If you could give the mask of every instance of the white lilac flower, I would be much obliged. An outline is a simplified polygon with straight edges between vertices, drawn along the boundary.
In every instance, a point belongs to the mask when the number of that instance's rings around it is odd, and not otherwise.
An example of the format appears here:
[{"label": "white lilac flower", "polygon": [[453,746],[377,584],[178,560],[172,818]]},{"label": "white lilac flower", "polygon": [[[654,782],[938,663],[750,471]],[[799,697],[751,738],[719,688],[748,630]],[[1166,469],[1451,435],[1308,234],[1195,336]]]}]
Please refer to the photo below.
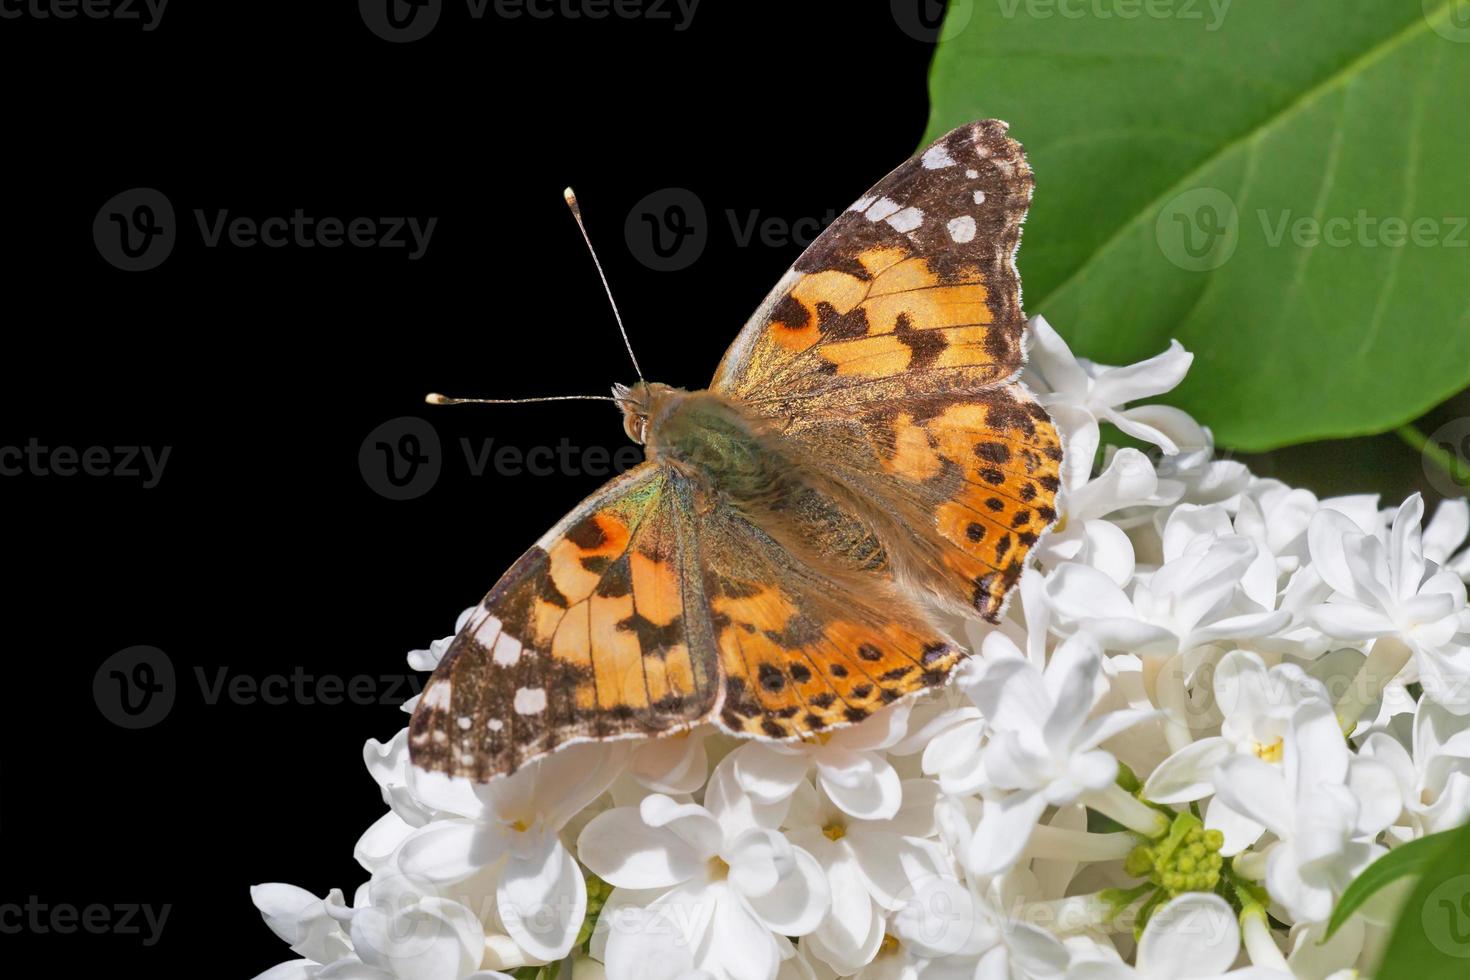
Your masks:
[{"label": "white lilac flower", "polygon": [[1116,788],[1117,761],[1098,746],[1113,735],[1151,716],[1150,712],[1124,709],[1088,718],[1100,692],[1101,654],[1095,641],[1081,633],[1059,646],[1043,672],[1019,656],[988,659],[971,686],[971,694],[989,726],[983,757],[986,798],[980,822],[964,858],[972,875],[991,875],[1007,869],[1019,859],[1046,807],[1071,803],[1085,796],[1090,805],[1115,810],[1109,814],[1126,823],[1141,821],[1140,830],[1158,834],[1160,815],[1139,805]]},{"label": "white lilac flower", "polygon": [[1086,483],[1060,491],[1056,508],[1060,516],[1054,528],[1037,546],[1036,557],[1044,566],[1051,567],[1066,561],[1074,561],[1097,568],[1122,586],[1133,575],[1135,560],[1134,548],[1123,525],[1106,519],[1122,511],[1146,508],[1149,513],[1179,498],[1183,491],[1182,485],[1159,480],[1152,463],[1144,454],[1133,448],[1116,452],[1101,473]]},{"label": "white lilac flower", "polygon": [[[1114,368],[1078,359],[1041,318],[1030,324],[1028,381],[1055,418],[1067,451],[1056,507],[1061,520],[1032,553],[1002,622],[948,621],[975,653],[956,668],[952,684],[853,726],[796,744],[741,740],[707,724],[672,736],[568,748],[484,786],[412,767],[405,730],[364,747],[363,759],[384,805],[352,850],[366,880],[324,896],[289,884],[258,884],[250,897],[295,958],[264,971],[257,980],[500,980],[522,968],[582,980],[1190,980],[1339,980],[1374,966],[1402,896],[1386,888],[1324,942],[1326,918],[1347,884],[1387,848],[1470,822],[1470,613],[1463,579],[1470,574],[1470,504],[1444,501],[1421,531],[1422,501],[1387,509],[1370,493],[1323,499],[1216,456],[1211,431],[1173,407],[1134,403],[1173,388],[1191,359],[1178,345],[1141,364]],[[1160,453],[1098,446],[1104,422],[1158,447]],[[434,670],[453,636],[408,654],[415,670]]]},{"label": "white lilac flower", "polygon": [[1213,894],[1187,893],[1172,900],[1153,912],[1140,938],[1134,966],[1115,958],[1079,960],[1066,973],[1067,980],[1205,980],[1222,976],[1253,980],[1257,976],[1249,970],[1229,971],[1240,952],[1240,935],[1235,913],[1223,899]]},{"label": "white lilac flower", "polygon": [[1177,427],[1191,433],[1199,427],[1182,412],[1161,405],[1127,409],[1127,403],[1169,392],[1181,382],[1194,358],[1175,340],[1164,353],[1133,365],[1115,368],[1075,357],[1063,339],[1040,315],[1029,321],[1027,334],[1029,358],[1024,376],[1057,425],[1066,455],[1063,470],[1065,486],[1079,486],[1087,481],[1100,441],[1099,422],[1109,422],[1133,438],[1159,446],[1168,455],[1180,451],[1169,431]]},{"label": "white lilac flower", "polygon": [[1401,807],[1392,769],[1380,761],[1351,754],[1329,704],[1314,698],[1296,706],[1283,745],[1282,765],[1276,766],[1252,754],[1236,754],[1220,763],[1215,778],[1217,794],[1232,810],[1261,824],[1277,838],[1267,853],[1266,886],[1273,900],[1280,903],[1296,921],[1319,922],[1327,918],[1339,894],[1358,873],[1386,850],[1372,840],[1395,821]]},{"label": "white lilac flower", "polygon": [[618,807],[600,814],[582,831],[577,854],[588,868],[615,887],[649,893],[653,897],[645,906],[623,905],[621,923],[611,924],[604,949],[608,980],[643,980],[651,962],[678,972],[699,968],[718,980],[774,980],[782,960],[791,954],[789,939],[812,933],[827,915],[831,900],[827,877],[815,858],[782,835],[774,824],[779,817],[744,799],[726,764],[718,768],[706,793],[705,805],[683,804],[659,793],[646,797],[638,807]]},{"label": "white lilac flower", "polygon": [[[1292,719],[1299,704],[1311,699],[1329,705],[1327,688],[1295,664],[1280,664],[1268,670],[1259,655],[1238,649],[1225,655],[1214,668],[1213,691],[1216,704],[1223,717],[1219,735],[1199,738],[1168,757],[1154,769],[1143,786],[1143,798],[1159,804],[1184,804],[1202,799],[1214,793],[1217,766],[1236,754],[1248,755],[1274,765],[1284,764],[1287,738],[1292,734]],[[1236,813],[1217,798],[1210,801],[1205,820],[1206,826],[1220,830],[1226,837],[1221,853],[1231,856],[1254,843],[1264,831],[1262,824]]]},{"label": "white lilac flower", "polygon": [[[1106,650],[1131,652],[1161,661],[1210,643],[1261,640],[1288,626],[1291,614],[1274,609],[1274,585],[1271,608],[1260,603],[1265,594],[1249,595],[1242,586],[1259,554],[1253,542],[1237,536],[1197,539],[1145,579],[1137,576],[1127,591],[1098,569],[1077,563],[1065,563],[1048,577],[1046,593],[1059,619],[1095,638]],[[1166,536],[1166,556],[1171,550]]]},{"label": "white lilac flower", "polygon": [[1409,748],[1384,731],[1371,732],[1364,740],[1361,755],[1387,764],[1395,776],[1403,804],[1403,814],[1409,824],[1400,835],[1400,839],[1449,830],[1470,821],[1470,714],[1457,715],[1430,699],[1422,698],[1416,706],[1413,717],[1412,739]]},{"label": "white lilac flower", "polygon": [[936,833],[935,811],[940,787],[932,781],[916,779],[904,782],[902,808],[888,820],[860,820],[837,808],[825,793],[804,782],[794,794],[785,823],[790,841],[813,855],[826,873],[832,898],[832,908],[821,924],[803,943],[813,955],[844,976],[853,973],[873,960],[884,938],[886,914],[900,907],[914,882],[946,873],[949,861],[943,848],[932,839]]},{"label": "white lilac flower", "polygon": [[620,771],[621,747],[587,743],[570,747],[532,763],[511,775],[474,788],[482,809],[474,816],[435,821],[415,831],[402,845],[399,861],[404,873],[438,883],[460,882],[493,865],[500,867],[496,891],[496,911],[514,941],[532,955],[548,962],[567,955],[582,923],[587,902],[583,873],[559,837],[561,829],[581,810],[603,793]]},{"label": "white lilac flower", "polygon": [[904,738],[911,706],[908,702],[891,705],[858,724],[832,732],[817,740],[792,742],[749,742],[732,753],[734,775],[743,791],[762,804],[774,804],[789,798],[811,769],[815,768],[817,781],[833,802],[848,814],[861,819],[887,819],[897,813],[902,801],[901,780],[883,752]]},{"label": "white lilac flower", "polygon": [[1364,708],[1413,659],[1420,680],[1440,703],[1462,714],[1470,711],[1470,615],[1467,611],[1465,582],[1454,572],[1444,571],[1425,557],[1420,522],[1423,512],[1422,498],[1416,493],[1400,507],[1386,536],[1365,532],[1339,512],[1325,508],[1313,518],[1308,535],[1314,569],[1333,591],[1328,601],[1310,610],[1315,626],[1338,640],[1373,644],[1359,681],[1339,710],[1342,725],[1350,728]]}]

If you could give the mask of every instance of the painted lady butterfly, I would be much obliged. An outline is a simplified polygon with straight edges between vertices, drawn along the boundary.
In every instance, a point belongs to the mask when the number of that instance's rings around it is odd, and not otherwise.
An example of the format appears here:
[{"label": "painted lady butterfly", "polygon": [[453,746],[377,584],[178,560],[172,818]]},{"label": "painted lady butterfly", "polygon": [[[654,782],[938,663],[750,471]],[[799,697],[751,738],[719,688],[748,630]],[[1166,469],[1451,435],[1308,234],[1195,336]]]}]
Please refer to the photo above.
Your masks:
[{"label": "painted lady butterfly", "polygon": [[1029,550],[1052,523],[1062,450],[1049,416],[1019,383],[1024,317],[1014,256],[1033,187],[1032,171],[1005,123],[991,119],[958,128],[888,175],[835,221],[783,277],[730,347],[706,391],[643,382],[614,388],[629,436],[646,447],[646,460],[584,501],[514,564],[464,624],[427,686],[411,722],[410,757],[421,768],[485,782],[570,742],[670,733],[709,721],[735,734],[778,739],[810,736],[860,721],[889,702],[942,684],[964,654],[947,636],[939,615],[958,610],[996,622]]}]

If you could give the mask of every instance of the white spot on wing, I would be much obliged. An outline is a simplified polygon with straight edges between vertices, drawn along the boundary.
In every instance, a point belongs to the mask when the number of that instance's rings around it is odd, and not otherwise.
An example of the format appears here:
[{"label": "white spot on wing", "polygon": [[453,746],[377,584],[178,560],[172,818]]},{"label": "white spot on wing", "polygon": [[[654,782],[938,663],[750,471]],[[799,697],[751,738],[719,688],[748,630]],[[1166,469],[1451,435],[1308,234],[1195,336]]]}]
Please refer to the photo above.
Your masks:
[{"label": "white spot on wing", "polygon": [[871,196],[866,196],[859,199],[848,208],[849,211],[860,212],[864,211],[873,204],[876,198]]},{"label": "white spot on wing", "polygon": [[974,204],[984,204],[986,197],[985,192],[982,190],[976,190],[973,195]]},{"label": "white spot on wing", "polygon": [[914,207],[908,207],[886,219],[888,224],[899,232],[906,233],[914,230],[922,225],[924,218],[924,211]]},{"label": "white spot on wing", "polygon": [[501,720],[492,718],[487,721],[487,728],[492,732],[499,732],[504,726]]},{"label": "white spot on wing", "polygon": [[956,243],[964,244],[973,240],[976,233],[976,221],[971,215],[963,215],[948,221],[947,228],[950,236]]},{"label": "white spot on wing", "polygon": [[516,713],[522,715],[537,714],[545,710],[547,703],[545,688],[522,688],[518,689],[514,697],[513,707]]},{"label": "white spot on wing", "polygon": [[901,205],[885,197],[879,199],[866,210],[866,217],[871,221],[876,222],[887,218],[903,209]]},{"label": "white spot on wing", "polygon": [[502,622],[496,617],[492,615],[487,617],[476,627],[474,635],[476,640],[485,645],[491,644],[502,630]]},{"label": "white spot on wing", "polygon": [[953,166],[956,162],[949,153],[947,147],[942,144],[936,144],[928,149],[921,158],[924,168],[932,170]]},{"label": "white spot on wing", "polygon": [[978,178],[979,174],[979,170],[973,169],[966,169],[966,177],[971,179]]},{"label": "white spot on wing", "polygon": [[506,633],[502,632],[497,639],[494,646],[492,656],[494,663],[504,667],[512,667],[519,661],[522,651],[522,643]]},{"label": "white spot on wing", "polygon": [[457,720],[458,727],[463,731],[467,731],[472,726],[472,719],[468,716],[460,716]]},{"label": "white spot on wing", "polygon": [[441,680],[431,682],[422,693],[421,707],[428,709],[448,709],[451,699],[451,686],[449,682]]}]

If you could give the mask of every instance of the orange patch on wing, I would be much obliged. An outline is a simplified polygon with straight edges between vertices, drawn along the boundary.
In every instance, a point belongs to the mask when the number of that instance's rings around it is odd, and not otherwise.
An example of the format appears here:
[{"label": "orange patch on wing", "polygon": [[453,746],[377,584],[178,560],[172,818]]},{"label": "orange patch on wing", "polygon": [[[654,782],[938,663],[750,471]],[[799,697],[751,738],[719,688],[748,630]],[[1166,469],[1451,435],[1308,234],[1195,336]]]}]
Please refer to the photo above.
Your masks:
[{"label": "orange patch on wing", "polygon": [[591,611],[590,643],[600,705],[607,708],[623,705],[634,707],[647,706],[647,694],[643,681],[642,651],[637,637],[633,632],[617,628],[618,624],[633,614],[633,600],[631,595],[611,597],[594,595],[589,600]]},{"label": "orange patch on wing", "polygon": [[927,260],[917,257],[903,260],[887,268],[876,278],[869,291],[871,297],[935,286],[939,283],[938,277],[930,271]]},{"label": "orange patch on wing", "polygon": [[868,320],[870,334],[886,333],[896,330],[899,316],[906,316],[910,329],[927,329],[988,324],[994,319],[986,303],[986,290],[980,285],[955,285],[924,288],[870,297],[862,306]]},{"label": "orange patch on wing", "polygon": [[805,350],[820,339],[818,304],[828,304],[840,315],[848,313],[862,301],[867,292],[867,284],[856,276],[835,270],[828,270],[805,275],[791,290],[789,296],[805,310],[805,320],[800,325],[774,321],[769,334],[778,345],[793,351]]},{"label": "orange patch on wing", "polygon": [[887,270],[900,263],[910,254],[905,248],[894,245],[880,245],[868,249],[860,253],[857,257],[858,262],[870,276],[879,277]]},{"label": "orange patch on wing", "polygon": [[905,412],[898,415],[893,424],[894,445],[891,458],[884,452],[879,452],[879,459],[886,470],[916,481],[923,481],[939,474],[942,469],[942,461],[930,444],[928,432],[924,426],[913,421],[913,416]]},{"label": "orange patch on wing", "polygon": [[820,356],[836,366],[838,375],[853,375],[869,377],[885,377],[898,374],[905,370],[912,358],[912,350],[890,334],[881,336],[871,336],[824,345],[818,349]]},{"label": "orange patch on wing", "polygon": [[682,592],[678,571],[672,561],[662,561],[648,557],[636,551],[630,555],[630,564],[633,593],[638,612],[656,626],[667,626],[683,612]]}]

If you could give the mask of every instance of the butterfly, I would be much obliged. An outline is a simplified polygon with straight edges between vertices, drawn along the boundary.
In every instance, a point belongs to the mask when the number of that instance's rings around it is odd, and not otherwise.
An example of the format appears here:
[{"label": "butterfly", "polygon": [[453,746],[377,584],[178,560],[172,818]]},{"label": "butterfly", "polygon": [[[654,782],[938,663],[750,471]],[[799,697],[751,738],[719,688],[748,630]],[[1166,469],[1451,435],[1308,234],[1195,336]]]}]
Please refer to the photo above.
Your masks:
[{"label": "butterfly", "polygon": [[410,759],[420,769],[487,782],[569,743],[675,733],[707,722],[740,737],[804,739],[861,721],[887,704],[942,684],[966,654],[943,628],[944,616],[958,612],[997,622],[1029,550],[1054,522],[1062,449],[1050,418],[1017,379],[1024,362],[1021,290],[1014,259],[1035,181],[1006,123],[989,119],[959,127],[893,171],[837,218],[796,261],[738,335],[704,391],[645,382],[613,388],[629,437],[644,446],[646,459],[587,498],[516,561],[463,623],[422,694],[410,724]]}]

